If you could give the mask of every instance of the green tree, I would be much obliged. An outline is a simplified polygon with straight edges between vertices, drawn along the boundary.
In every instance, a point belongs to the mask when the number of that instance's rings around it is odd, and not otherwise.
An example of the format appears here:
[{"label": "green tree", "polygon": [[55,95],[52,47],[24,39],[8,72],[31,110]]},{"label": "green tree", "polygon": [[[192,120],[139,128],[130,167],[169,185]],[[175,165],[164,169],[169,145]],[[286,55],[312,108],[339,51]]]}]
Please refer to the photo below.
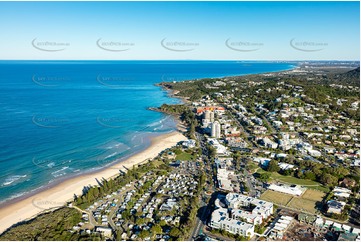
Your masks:
[{"label": "green tree", "polygon": [[117,241],[121,241],[122,240],[121,235],[122,234],[120,230],[117,230],[116,233],[116,239]]},{"label": "green tree", "polygon": [[150,236],[150,232],[147,230],[143,230],[139,233],[139,237],[143,239]]},{"label": "green tree", "polygon": [[208,148],[209,157],[212,159],[214,159],[217,153],[216,154],[216,149],[213,147],[209,145],[208,145],[207,149]]},{"label": "green tree", "polygon": [[178,238],[181,234],[181,232],[178,228],[174,227],[173,227],[170,232],[170,236],[175,237],[173,238]]},{"label": "green tree", "polygon": [[278,167],[278,162],[275,160],[271,160],[269,163],[268,168],[267,166],[267,171],[272,172],[278,172],[280,169],[279,165]]},{"label": "green tree", "polygon": [[316,175],[311,171],[307,171],[304,173],[305,179],[306,179],[314,181],[316,180]]},{"label": "green tree", "polygon": [[162,234],[162,228],[159,224],[155,224],[157,225],[154,225],[151,229],[152,234],[154,235],[158,234]]},{"label": "green tree", "polygon": [[94,189],[94,197],[98,198],[99,196],[99,189],[100,188],[96,187]]},{"label": "green tree", "polygon": [[320,181],[323,184],[328,186],[332,186],[336,185],[338,181],[337,177],[335,177],[330,174],[323,174],[323,176],[321,176]]},{"label": "green tree", "polygon": [[270,176],[268,173],[262,173],[260,176],[260,180],[263,182],[267,182],[269,180]]}]

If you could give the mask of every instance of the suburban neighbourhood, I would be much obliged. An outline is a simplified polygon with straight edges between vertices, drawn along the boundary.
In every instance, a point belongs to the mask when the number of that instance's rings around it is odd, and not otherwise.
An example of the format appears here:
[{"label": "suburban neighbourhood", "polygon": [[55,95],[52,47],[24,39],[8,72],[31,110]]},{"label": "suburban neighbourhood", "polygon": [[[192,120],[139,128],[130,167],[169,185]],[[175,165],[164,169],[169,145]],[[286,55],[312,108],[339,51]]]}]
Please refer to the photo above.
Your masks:
[{"label": "suburban neighbourhood", "polygon": [[[186,240],[252,240],[355,241],[360,240],[360,178],[360,167],[359,78],[359,68],[340,74],[319,74],[322,68],[311,72],[303,65],[293,71],[240,77],[179,82],[161,83],[163,88],[173,90],[177,97],[184,98],[185,103],[178,105],[165,105],[151,110],[164,112],[180,119],[180,123],[188,128],[182,130],[187,139],[162,152],[155,158],[121,173],[116,179],[99,181],[99,186],[88,187],[82,196],[77,197],[63,209],[76,209],[72,227],[67,230],[68,239],[151,241]],[[355,80],[356,84],[351,82],[334,84],[338,80]]]}]

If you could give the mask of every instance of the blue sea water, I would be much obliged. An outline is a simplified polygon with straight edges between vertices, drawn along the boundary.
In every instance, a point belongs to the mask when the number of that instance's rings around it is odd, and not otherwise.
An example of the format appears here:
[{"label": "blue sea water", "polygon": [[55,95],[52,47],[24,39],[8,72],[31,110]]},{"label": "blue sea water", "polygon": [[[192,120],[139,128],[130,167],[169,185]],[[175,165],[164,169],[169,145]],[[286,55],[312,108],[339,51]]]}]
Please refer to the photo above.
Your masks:
[{"label": "blue sea water", "polygon": [[86,172],[103,168],[116,159],[126,157],[149,146],[149,137],[175,130],[175,123],[172,118],[161,113],[147,110],[148,107],[159,106],[164,103],[172,104],[181,103],[179,99],[169,97],[167,92],[154,84],[164,81],[178,81],[208,77],[219,77],[279,71],[294,68],[290,63],[221,61],[0,61],[0,163],[2,171],[0,175],[0,203],[56,181]]}]

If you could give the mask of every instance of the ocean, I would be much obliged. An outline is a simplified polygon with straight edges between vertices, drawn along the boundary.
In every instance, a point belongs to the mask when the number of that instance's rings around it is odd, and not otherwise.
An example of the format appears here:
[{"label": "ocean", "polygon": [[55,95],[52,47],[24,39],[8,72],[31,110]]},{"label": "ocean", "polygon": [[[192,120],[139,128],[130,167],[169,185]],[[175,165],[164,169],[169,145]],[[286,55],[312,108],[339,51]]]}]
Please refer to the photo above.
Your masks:
[{"label": "ocean", "polygon": [[0,174],[0,204],[55,182],[84,173],[104,168],[117,159],[123,159],[146,148],[150,143],[149,137],[175,131],[175,122],[171,117],[158,112],[150,111],[147,107],[157,107],[164,103],[171,104],[182,103],[179,99],[169,97],[168,92],[153,84],[165,81],[179,81],[209,77],[218,77],[271,72],[292,69],[293,65],[289,63],[221,61],[0,61],[0,162],[2,170]]}]

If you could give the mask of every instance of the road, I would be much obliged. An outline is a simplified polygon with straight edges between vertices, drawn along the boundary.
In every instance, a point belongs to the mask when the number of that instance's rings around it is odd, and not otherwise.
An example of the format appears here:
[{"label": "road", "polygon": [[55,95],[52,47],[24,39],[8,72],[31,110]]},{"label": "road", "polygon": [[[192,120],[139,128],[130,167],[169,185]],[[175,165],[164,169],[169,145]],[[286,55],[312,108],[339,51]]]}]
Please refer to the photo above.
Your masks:
[{"label": "road", "polygon": [[96,222],[91,212],[86,211],[81,209],[78,207],[74,205],[72,207],[81,212],[81,213],[85,213],[88,214],[89,222],[93,228],[94,227],[96,226]]},{"label": "road", "polygon": [[251,180],[251,176],[253,176],[245,169],[243,169],[247,184],[246,184],[249,189],[248,195],[251,196],[256,196],[256,190],[253,185]]},{"label": "road", "polygon": [[277,132],[272,125],[271,125],[269,121],[264,115],[260,115],[262,118],[264,123],[268,123],[267,124],[270,130],[270,132],[274,134],[277,133]]},{"label": "road", "polygon": [[215,240],[222,241],[234,241],[234,239],[231,239],[227,237],[223,236],[219,234],[213,234],[207,231],[205,231],[204,234],[208,237]]},{"label": "road", "polygon": [[257,143],[253,142],[254,141],[249,141],[248,139],[251,135],[244,127],[241,123],[234,115],[234,113],[237,113],[237,110],[233,108],[234,107],[229,108],[223,105],[222,105],[229,113],[230,117],[238,124],[238,128],[239,127],[241,132],[243,132],[246,137],[245,141],[253,146],[253,148],[258,148],[258,147]]},{"label": "road", "polygon": [[206,221],[205,216],[205,215],[209,213],[207,212],[208,208],[208,205],[204,203],[203,199],[202,198],[201,204],[201,208],[205,206],[206,206],[206,209],[203,209],[203,210],[202,214],[200,218],[197,215],[196,220],[196,224],[194,228],[188,241],[194,240],[200,233],[203,228],[203,221]]},{"label": "road", "polygon": [[[111,228],[115,231],[118,229],[114,223],[113,218],[120,205],[122,201],[123,195],[127,192],[135,188],[134,187],[132,184],[131,186],[126,189],[122,191],[118,194],[114,196],[114,194],[111,199],[117,198],[118,198],[118,201],[115,207],[112,207],[110,212],[108,216],[107,217],[108,222]],[[101,226],[101,224],[97,223],[93,215],[94,209],[89,210],[89,211],[82,210],[79,208],[75,206],[73,207],[80,211],[88,214],[89,216],[89,222],[93,227],[97,226]],[[106,199],[109,200],[111,200],[110,199]]]},{"label": "road", "polygon": [[[190,236],[189,240],[193,240],[197,238],[203,232],[203,228],[206,222],[210,212],[210,206],[203,201],[206,196],[204,192],[200,201],[200,206],[203,210],[200,217],[197,216],[194,228]],[[202,157],[203,159],[208,156],[208,152],[205,138],[201,133],[195,132],[196,139],[198,140],[200,147],[202,151]],[[249,189],[249,196],[256,196],[256,190],[253,185],[251,175],[245,168],[244,170],[244,175],[246,178],[246,184]],[[238,125],[240,129],[248,139],[250,135],[244,128],[237,118],[235,118],[231,111],[236,112],[236,110],[230,110],[226,107],[223,107],[228,111],[230,116]],[[215,185],[212,177],[212,182],[210,183],[211,187],[212,192],[216,191]],[[211,166],[209,161],[205,170],[213,171]],[[254,148],[258,146],[252,142],[251,143]],[[245,142],[249,142],[247,138]],[[214,238],[218,236],[213,235]],[[226,238],[222,238],[223,240]]]},{"label": "road", "polygon": [[[203,222],[206,222],[209,215],[210,208],[208,203],[207,205],[206,202],[207,196],[206,192],[202,191],[201,197],[199,198],[200,202],[200,208],[204,208],[200,217],[196,216],[196,220],[195,227],[194,227],[189,239],[188,238],[189,241],[193,240],[199,236],[199,235],[202,231],[204,225]],[[208,151],[205,143],[206,141],[203,135],[197,132],[196,131],[195,135],[199,143],[202,150],[202,156],[203,160],[207,155],[208,157]],[[210,181],[211,191],[215,191],[214,183]],[[209,161],[206,165],[208,170],[212,171],[210,164],[210,162]]]}]

